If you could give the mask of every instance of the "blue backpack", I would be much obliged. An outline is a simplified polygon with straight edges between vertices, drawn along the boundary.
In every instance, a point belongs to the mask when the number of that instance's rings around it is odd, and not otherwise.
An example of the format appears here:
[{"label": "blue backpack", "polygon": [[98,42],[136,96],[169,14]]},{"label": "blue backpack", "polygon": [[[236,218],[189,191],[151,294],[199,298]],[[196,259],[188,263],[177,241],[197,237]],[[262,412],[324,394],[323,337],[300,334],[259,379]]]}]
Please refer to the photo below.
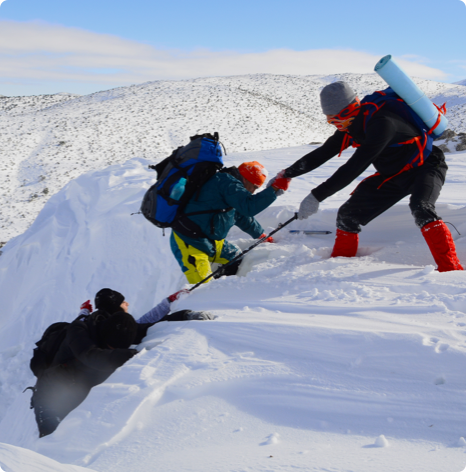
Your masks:
[{"label": "blue backpack", "polygon": [[391,147],[398,147],[406,144],[417,143],[418,149],[407,163],[413,167],[417,167],[423,164],[432,151],[434,136],[427,126],[415,111],[389,87],[382,91],[378,91],[365,97],[360,103],[366,106],[364,129],[371,116],[383,107],[397,114],[418,129],[420,134],[418,137],[408,141],[391,145]]},{"label": "blue backpack", "polygon": [[223,166],[223,155],[218,133],[208,134],[192,136],[188,145],[178,148],[168,157],[155,166],[148,166],[157,171],[157,181],[144,195],[141,206],[141,213],[153,224],[160,228],[171,228],[184,236],[197,238],[206,237],[197,224],[186,217],[194,214],[222,212],[226,210],[213,210],[184,214],[184,209],[191,198],[195,198],[204,184],[218,172]]}]

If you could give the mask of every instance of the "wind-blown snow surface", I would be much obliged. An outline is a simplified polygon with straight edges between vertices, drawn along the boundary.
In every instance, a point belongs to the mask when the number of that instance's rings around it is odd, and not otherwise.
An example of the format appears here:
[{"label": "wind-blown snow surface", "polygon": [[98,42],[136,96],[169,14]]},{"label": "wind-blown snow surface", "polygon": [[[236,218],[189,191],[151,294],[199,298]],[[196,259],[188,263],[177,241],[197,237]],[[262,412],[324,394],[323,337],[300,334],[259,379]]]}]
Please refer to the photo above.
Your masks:
[{"label": "wind-blown snow surface", "polygon": [[[189,136],[199,133],[218,131],[228,152],[254,151],[290,147],[322,141],[334,131],[325,121],[320,108],[319,93],[323,86],[335,80],[345,80],[362,96],[387,86],[376,74],[340,74],[329,76],[252,75],[177,81],[158,81],[105,91],[82,97],[69,94],[62,94],[33,97],[0,97],[0,208],[0,243],[24,232],[31,224],[48,199],[72,179],[89,170],[97,170],[111,164],[122,163],[132,157],[143,157],[156,161],[168,155],[175,148],[188,142]],[[457,132],[466,132],[466,87],[416,78],[416,82],[436,104],[447,103],[450,127]]]},{"label": "wind-blown snow surface", "polygon": [[70,465],[64,465],[42,455],[29,450],[5,444],[0,444],[0,471],[5,472],[34,472],[92,472],[91,469]]},{"label": "wind-blown snow surface", "polygon": [[[155,177],[144,159],[135,159],[78,177],[50,199],[34,223],[24,234],[8,242],[0,259],[0,298],[3,302],[0,323],[0,441],[36,452],[64,464],[72,464],[98,471],[280,471],[361,472],[462,471],[466,464],[466,374],[466,272],[436,273],[430,254],[404,200],[363,229],[358,257],[329,259],[334,236],[293,236],[285,229],[276,234],[277,244],[263,244],[247,255],[238,277],[222,278],[194,291],[172,307],[208,310],[218,316],[214,321],[164,322],[151,328],[138,354],[101,385],[93,389],[87,399],[65,419],[54,434],[39,441],[26,387],[35,381],[27,366],[35,342],[51,322],[75,318],[79,305],[107,285],[124,293],[135,316],[142,315],[163,297],[182,287],[184,280],[169,249],[168,237],[136,214],[142,196]],[[336,169],[350,155],[350,151],[308,175],[293,180],[291,189],[258,217],[267,230],[288,219],[310,189]],[[466,153],[456,153],[449,161],[450,171],[438,204],[440,215],[466,233],[464,198]],[[310,150],[309,145],[295,148],[229,155],[227,165],[254,159],[265,164],[271,175]],[[290,227],[334,230],[336,210],[356,183],[323,203],[320,213]],[[235,229],[228,238],[247,248],[252,239]],[[459,258],[466,262],[466,238],[455,235]]]}]

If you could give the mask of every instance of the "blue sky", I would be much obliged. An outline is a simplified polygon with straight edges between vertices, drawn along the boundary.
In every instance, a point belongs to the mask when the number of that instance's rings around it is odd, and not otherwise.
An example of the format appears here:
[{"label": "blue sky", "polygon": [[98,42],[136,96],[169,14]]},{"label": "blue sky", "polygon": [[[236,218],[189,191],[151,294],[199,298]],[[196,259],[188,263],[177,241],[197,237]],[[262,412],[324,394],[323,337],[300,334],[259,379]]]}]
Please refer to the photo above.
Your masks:
[{"label": "blue sky", "polygon": [[161,79],[178,79],[251,73],[328,74],[342,72],[371,72],[378,58],[390,53],[402,62],[410,74],[447,82],[455,82],[466,78],[466,5],[460,0],[393,0],[389,2],[362,0],[345,1],[281,0],[237,0],[233,2],[206,0],[189,1],[103,0],[94,1],[32,0],[6,0],[0,6],[0,94],[15,95],[61,92],[87,93],[128,84]]}]

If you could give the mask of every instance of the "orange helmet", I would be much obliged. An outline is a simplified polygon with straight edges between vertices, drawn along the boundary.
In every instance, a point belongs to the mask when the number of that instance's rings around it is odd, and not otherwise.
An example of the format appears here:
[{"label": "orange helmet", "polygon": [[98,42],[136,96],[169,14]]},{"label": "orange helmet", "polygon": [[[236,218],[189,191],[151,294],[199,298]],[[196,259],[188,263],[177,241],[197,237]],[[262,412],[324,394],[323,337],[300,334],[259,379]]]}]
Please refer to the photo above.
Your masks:
[{"label": "orange helmet", "polygon": [[256,161],[250,162],[245,162],[241,164],[238,168],[238,170],[242,176],[244,178],[256,186],[261,187],[264,183],[267,177],[267,171],[263,165]]}]

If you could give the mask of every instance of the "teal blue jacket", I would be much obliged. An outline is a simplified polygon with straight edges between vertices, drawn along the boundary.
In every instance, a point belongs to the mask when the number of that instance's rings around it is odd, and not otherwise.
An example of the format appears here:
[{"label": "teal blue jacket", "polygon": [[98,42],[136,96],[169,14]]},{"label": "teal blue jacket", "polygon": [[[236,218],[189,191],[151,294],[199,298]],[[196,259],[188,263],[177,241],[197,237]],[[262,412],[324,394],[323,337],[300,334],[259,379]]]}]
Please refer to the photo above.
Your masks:
[{"label": "teal blue jacket", "polygon": [[264,230],[254,217],[274,202],[277,197],[275,191],[270,187],[256,194],[250,194],[239,180],[226,173],[220,172],[215,175],[201,188],[199,195],[195,194],[184,210],[185,215],[199,211],[228,209],[232,209],[222,213],[209,213],[189,216],[189,218],[199,226],[208,238],[190,238],[177,233],[180,238],[188,244],[210,255],[214,249],[210,240],[220,240],[225,239],[230,229],[235,225],[252,237],[257,238],[263,234]]}]

